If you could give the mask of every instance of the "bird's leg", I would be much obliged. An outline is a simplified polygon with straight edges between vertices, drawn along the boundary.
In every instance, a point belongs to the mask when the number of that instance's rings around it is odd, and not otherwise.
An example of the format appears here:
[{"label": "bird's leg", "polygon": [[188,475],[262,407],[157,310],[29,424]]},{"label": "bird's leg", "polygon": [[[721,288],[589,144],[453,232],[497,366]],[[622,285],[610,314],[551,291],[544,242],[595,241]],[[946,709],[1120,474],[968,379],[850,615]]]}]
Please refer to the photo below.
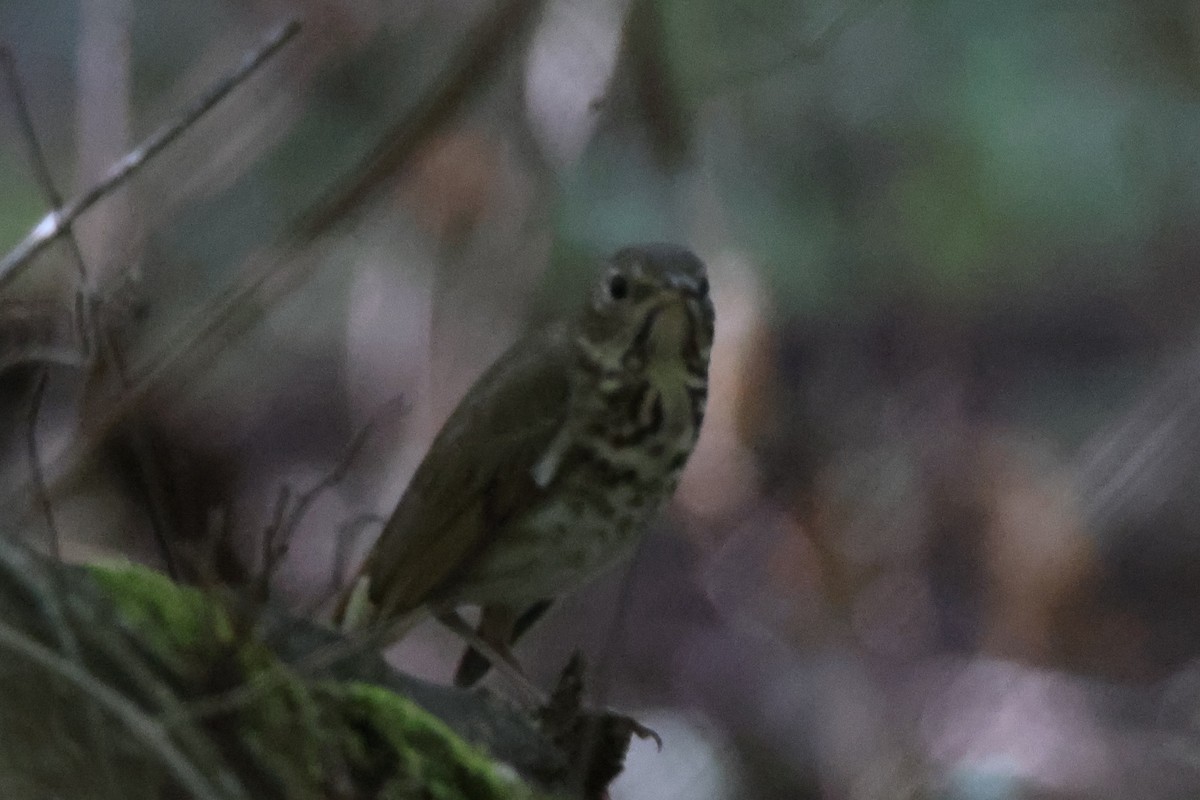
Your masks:
[{"label": "bird's leg", "polygon": [[[517,617],[516,610],[512,605],[493,603],[482,606],[478,624],[475,629],[476,635],[490,644],[500,654],[510,660],[515,661],[510,648],[513,638],[514,625]],[[454,685],[460,688],[469,688],[485,676],[492,665],[491,660],[485,657],[474,647],[468,646],[460,660],[454,675]]]},{"label": "bird's leg", "polygon": [[[586,736],[593,737],[600,735],[623,737],[626,744],[631,733],[641,739],[652,739],[660,752],[664,743],[658,733],[628,716],[611,711],[584,712],[582,704],[584,663],[581,655],[576,653],[562,673],[552,696],[546,694],[529,680],[501,638],[499,645],[488,635],[498,629],[518,635],[535,622],[550,605],[550,601],[541,601],[518,615],[510,606],[485,606],[479,632],[475,630],[454,610],[440,612],[435,617],[447,628],[458,635],[479,655],[487,659],[496,670],[525,693],[553,737],[565,735],[578,736],[576,721],[586,718],[602,725],[601,729],[587,729]],[[591,740],[592,746],[600,740]]]},{"label": "bird's leg", "polygon": [[548,702],[548,696],[528,678],[504,644],[497,645],[480,636],[454,609],[437,613],[437,618],[441,623],[488,660],[496,670],[526,695],[529,700],[540,708]]},{"label": "bird's leg", "polygon": [[[538,621],[553,602],[549,599],[536,602],[522,611],[520,607],[504,604],[489,604],[482,607],[479,625],[475,628],[478,635],[492,644],[498,651],[511,657],[510,649],[524,633]],[[461,658],[454,676],[454,684],[461,688],[468,688],[483,678],[491,667],[491,662],[472,647],[468,647]]]}]

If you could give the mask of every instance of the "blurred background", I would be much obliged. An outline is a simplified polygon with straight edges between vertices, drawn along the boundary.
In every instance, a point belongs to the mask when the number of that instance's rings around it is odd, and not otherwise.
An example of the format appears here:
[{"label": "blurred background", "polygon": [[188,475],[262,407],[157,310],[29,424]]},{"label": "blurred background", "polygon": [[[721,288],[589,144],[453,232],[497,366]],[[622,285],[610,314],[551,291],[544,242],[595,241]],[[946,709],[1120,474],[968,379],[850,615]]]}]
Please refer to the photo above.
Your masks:
[{"label": "blurred background", "polygon": [[[0,295],[0,496],[5,530],[76,560],[119,555],[164,567],[163,536],[191,580],[247,582],[270,566],[262,591],[304,613],[315,612],[362,556],[441,422],[478,373],[524,329],[579,303],[602,255],[625,243],[665,239],[690,245],[708,263],[718,317],[709,417],[681,490],[632,563],[559,604],[517,651],[545,685],[578,647],[589,654],[593,699],[629,712],[664,736],[664,751],[636,742],[613,800],[763,798],[1196,798],[1200,782],[1200,6],[1180,0],[1068,2],[700,0],[85,0],[0,0],[0,41],[12,52],[57,191],[70,198],[229,71],[282,19],[303,18],[298,39],[77,225],[78,245],[124,367],[80,368],[80,335],[69,322],[80,280],[75,255],[59,241]],[[0,252],[15,246],[51,207],[10,93],[0,97]],[[394,662],[414,674],[447,681],[461,645],[433,625],[398,646]],[[34,420],[54,526],[31,488],[27,427]],[[39,415],[26,412],[39,381],[30,342],[65,355],[49,368]],[[365,445],[348,460],[345,448],[373,420]]]}]

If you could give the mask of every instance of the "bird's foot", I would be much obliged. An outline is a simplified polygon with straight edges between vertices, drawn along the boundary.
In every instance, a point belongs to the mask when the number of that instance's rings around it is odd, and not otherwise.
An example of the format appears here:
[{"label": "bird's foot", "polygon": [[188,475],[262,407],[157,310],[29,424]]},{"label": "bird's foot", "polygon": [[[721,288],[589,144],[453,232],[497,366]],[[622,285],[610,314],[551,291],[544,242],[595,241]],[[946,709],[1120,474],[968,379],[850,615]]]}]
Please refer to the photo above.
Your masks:
[{"label": "bird's foot", "polygon": [[584,789],[584,796],[595,796],[589,789],[606,786],[620,773],[632,736],[653,740],[661,752],[663,740],[655,731],[626,715],[607,709],[587,709],[582,706],[584,663],[582,656],[577,653],[564,669],[548,703],[537,713],[543,733],[566,754]]}]

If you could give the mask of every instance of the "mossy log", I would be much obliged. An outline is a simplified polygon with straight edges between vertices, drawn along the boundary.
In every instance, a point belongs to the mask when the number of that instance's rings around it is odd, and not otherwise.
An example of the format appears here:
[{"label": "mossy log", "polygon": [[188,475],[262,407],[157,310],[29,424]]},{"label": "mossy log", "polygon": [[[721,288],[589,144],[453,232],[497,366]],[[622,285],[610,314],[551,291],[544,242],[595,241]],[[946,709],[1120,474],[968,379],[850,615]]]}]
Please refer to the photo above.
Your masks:
[{"label": "mossy log", "polygon": [[45,798],[288,798],[435,798],[439,800],[573,796],[600,797],[618,771],[636,723],[618,716],[581,710],[580,664],[570,667],[550,707],[529,712],[482,690],[465,691],[423,682],[394,670],[373,650],[312,623],[241,605],[234,594],[183,587],[152,571],[130,565],[67,567],[12,543],[0,542],[0,797]]}]

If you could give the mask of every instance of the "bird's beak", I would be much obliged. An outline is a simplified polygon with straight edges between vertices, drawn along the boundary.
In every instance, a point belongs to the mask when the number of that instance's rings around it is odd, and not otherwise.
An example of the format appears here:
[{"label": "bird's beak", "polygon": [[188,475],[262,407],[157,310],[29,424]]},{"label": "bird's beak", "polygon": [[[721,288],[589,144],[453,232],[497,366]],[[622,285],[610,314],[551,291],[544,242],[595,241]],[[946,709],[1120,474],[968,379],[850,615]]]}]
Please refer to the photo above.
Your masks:
[{"label": "bird's beak", "polygon": [[699,284],[693,277],[686,275],[674,275],[669,278],[668,286],[682,296],[699,298],[701,295],[701,289]]}]

